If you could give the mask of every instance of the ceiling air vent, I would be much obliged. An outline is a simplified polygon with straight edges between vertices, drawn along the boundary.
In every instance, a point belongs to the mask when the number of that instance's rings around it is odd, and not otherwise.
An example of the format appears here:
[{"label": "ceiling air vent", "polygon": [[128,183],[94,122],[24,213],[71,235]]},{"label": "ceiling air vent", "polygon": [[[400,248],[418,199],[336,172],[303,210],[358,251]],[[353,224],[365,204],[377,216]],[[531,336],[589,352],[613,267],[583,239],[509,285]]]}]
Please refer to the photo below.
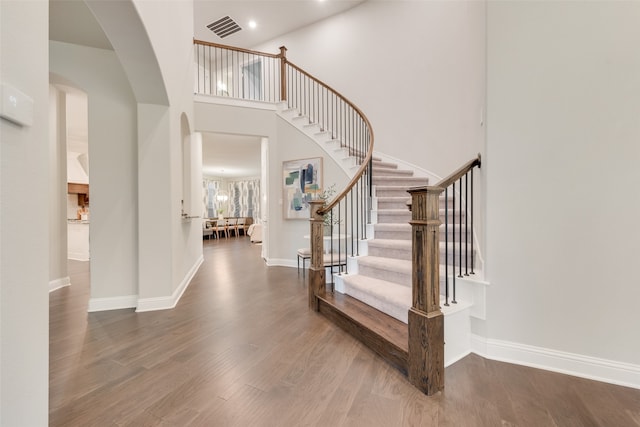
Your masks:
[{"label": "ceiling air vent", "polygon": [[233,19],[228,16],[225,16],[212,23],[207,25],[207,29],[208,28],[221,38],[224,38],[241,30],[241,28]]}]

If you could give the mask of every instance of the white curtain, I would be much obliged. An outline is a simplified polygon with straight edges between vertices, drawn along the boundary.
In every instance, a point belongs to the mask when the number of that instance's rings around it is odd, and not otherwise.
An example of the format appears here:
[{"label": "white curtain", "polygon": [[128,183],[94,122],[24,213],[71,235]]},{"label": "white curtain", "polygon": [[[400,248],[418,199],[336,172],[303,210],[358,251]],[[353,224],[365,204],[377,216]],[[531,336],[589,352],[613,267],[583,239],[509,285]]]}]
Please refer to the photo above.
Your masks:
[{"label": "white curtain", "polygon": [[223,204],[219,202],[217,197],[221,192],[223,185],[222,180],[214,178],[203,178],[202,194],[203,212],[202,214],[203,218],[214,218],[218,217],[218,209],[224,209]]},{"label": "white curtain", "polygon": [[204,178],[202,190],[203,217],[214,218],[218,216],[221,210],[224,216],[233,217],[251,217],[255,219],[260,218],[260,179],[231,181],[225,182],[218,178]]},{"label": "white curtain", "polygon": [[245,180],[229,182],[228,185],[228,190],[230,198],[229,203],[230,216],[260,218],[260,179],[255,179],[253,180]]}]

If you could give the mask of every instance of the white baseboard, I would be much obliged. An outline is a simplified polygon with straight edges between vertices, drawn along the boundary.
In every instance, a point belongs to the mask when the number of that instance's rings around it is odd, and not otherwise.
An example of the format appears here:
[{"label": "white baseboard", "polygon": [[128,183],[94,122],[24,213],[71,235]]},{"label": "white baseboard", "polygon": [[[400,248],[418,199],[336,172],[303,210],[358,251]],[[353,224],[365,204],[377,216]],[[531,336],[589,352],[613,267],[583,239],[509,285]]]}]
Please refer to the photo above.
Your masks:
[{"label": "white baseboard", "polygon": [[142,312],[159,310],[170,309],[175,307],[194,276],[204,261],[203,255],[200,256],[185,276],[180,284],[172,294],[171,296],[138,299],[137,302],[136,312]]},{"label": "white baseboard", "polygon": [[473,352],[485,358],[532,367],[575,376],[628,387],[640,389],[640,365],[608,360],[521,344],[498,340],[488,339],[472,334],[471,343]]},{"label": "white baseboard", "polygon": [[70,285],[71,284],[69,276],[61,278],[57,279],[56,279],[49,282],[49,292],[51,292]]},{"label": "white baseboard", "polygon": [[[270,258],[265,260],[267,266],[279,266],[297,268],[297,259],[284,259]],[[307,259],[306,263],[307,267],[309,265],[309,261]],[[300,262],[300,268],[302,268],[302,259]]]},{"label": "white baseboard", "polygon": [[135,308],[137,303],[138,297],[137,295],[126,295],[128,296],[123,296],[99,298],[90,298],[88,306],[88,312],[95,312],[113,310],[132,308]]},{"label": "white baseboard", "polygon": [[88,261],[90,260],[90,256],[88,252],[85,253],[81,252],[68,252],[67,256],[67,260],[68,259],[76,261]]}]

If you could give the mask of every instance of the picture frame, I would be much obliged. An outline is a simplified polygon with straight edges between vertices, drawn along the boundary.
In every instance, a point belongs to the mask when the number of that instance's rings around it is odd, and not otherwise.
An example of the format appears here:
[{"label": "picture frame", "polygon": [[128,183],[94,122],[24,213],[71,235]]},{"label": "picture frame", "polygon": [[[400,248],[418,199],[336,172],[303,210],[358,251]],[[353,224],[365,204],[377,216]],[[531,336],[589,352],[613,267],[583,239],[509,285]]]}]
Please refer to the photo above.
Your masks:
[{"label": "picture frame", "polygon": [[283,183],[283,217],[286,219],[303,219],[307,220],[310,218],[309,201],[317,199],[322,191],[323,168],[322,161],[322,157],[309,158],[283,161],[282,169]]}]

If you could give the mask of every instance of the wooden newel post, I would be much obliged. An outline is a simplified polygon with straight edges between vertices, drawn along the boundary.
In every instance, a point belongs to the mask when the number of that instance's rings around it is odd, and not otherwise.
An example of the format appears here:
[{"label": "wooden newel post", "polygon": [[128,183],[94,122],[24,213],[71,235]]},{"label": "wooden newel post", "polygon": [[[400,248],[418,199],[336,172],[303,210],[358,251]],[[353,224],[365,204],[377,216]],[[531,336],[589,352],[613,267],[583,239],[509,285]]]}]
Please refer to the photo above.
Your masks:
[{"label": "wooden newel post", "polygon": [[281,101],[287,101],[287,95],[286,72],[286,53],[287,49],[284,45],[280,47],[280,63],[281,67],[280,71],[280,75]]},{"label": "wooden newel post", "polygon": [[444,389],[444,317],[439,306],[439,239],[441,222],[439,218],[439,196],[445,189],[438,187],[423,187],[409,190],[412,200],[411,206],[412,216],[410,223],[412,227],[413,262],[412,281],[412,305],[408,314],[409,349],[408,356],[408,376],[411,383],[429,396]]},{"label": "wooden newel post", "polygon": [[324,200],[310,201],[310,240],[311,258],[310,262],[308,290],[309,298],[309,307],[318,312],[318,296],[324,297],[326,290],[326,284],[325,271],[323,259],[323,229],[324,219],[323,215],[319,214],[318,210],[324,206]]}]

